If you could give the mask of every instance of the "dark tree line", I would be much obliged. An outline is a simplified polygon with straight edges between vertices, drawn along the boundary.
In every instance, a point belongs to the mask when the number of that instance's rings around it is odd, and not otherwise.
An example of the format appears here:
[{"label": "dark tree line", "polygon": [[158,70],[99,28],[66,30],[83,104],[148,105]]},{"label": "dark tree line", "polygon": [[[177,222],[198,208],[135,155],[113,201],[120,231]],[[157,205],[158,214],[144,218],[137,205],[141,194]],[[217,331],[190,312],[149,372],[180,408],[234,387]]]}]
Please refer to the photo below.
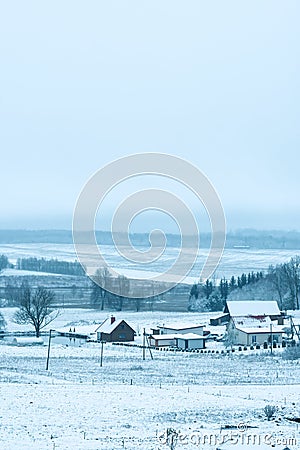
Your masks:
[{"label": "dark tree line", "polygon": [[203,284],[194,284],[190,290],[189,301],[189,309],[193,309],[194,302],[204,310],[217,311],[222,310],[227,299],[233,291],[241,289],[247,289],[250,285],[253,292],[261,293],[265,290],[270,290],[270,298],[277,297],[280,310],[289,309],[300,309],[300,256],[296,256],[286,263],[270,266],[267,272],[263,273],[262,271],[245,273],[238,277],[232,276],[229,280],[222,278],[218,284],[213,280],[208,280]]},{"label": "dark tree line", "polygon": [[2,254],[1,256],[0,254],[0,271],[6,268],[8,268],[12,267],[12,263],[11,265],[7,257],[7,256]]},{"label": "dark tree line", "polygon": [[61,261],[56,259],[48,259],[32,257],[26,258],[18,258],[16,265],[16,269],[20,270],[24,270],[51,273],[69,275],[82,276],[86,274],[80,263],[78,262]]},{"label": "dark tree line", "polygon": [[191,289],[189,297],[189,309],[192,309],[191,305],[194,300],[198,300],[198,303],[203,303],[203,308],[212,311],[217,311],[222,310],[228,297],[233,290],[240,289],[249,284],[255,283],[264,278],[263,272],[252,272],[248,274],[244,273],[240,276],[236,277],[232,276],[229,281],[224,277],[220,280],[218,284],[213,280],[208,279],[204,284],[194,284]]}]

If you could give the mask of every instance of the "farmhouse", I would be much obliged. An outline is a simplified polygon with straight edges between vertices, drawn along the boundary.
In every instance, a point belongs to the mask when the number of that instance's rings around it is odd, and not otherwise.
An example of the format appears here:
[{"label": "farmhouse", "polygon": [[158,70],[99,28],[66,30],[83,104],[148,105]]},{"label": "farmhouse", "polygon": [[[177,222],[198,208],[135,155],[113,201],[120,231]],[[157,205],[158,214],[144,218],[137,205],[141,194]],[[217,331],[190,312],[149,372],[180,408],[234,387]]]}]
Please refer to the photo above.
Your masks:
[{"label": "farmhouse", "polygon": [[229,318],[243,316],[269,316],[272,321],[281,319],[282,315],[279,309],[278,305],[276,301],[227,301],[224,310],[224,314],[229,314]]},{"label": "farmhouse", "polygon": [[227,301],[224,310],[222,314],[217,316],[210,319],[210,325],[214,326],[221,325],[227,325],[232,317],[236,317],[249,315],[256,316],[262,315],[269,316],[271,320],[278,320],[278,324],[283,324],[283,316],[280,311],[278,305],[276,301]]},{"label": "farmhouse", "polygon": [[283,328],[278,324],[283,325],[283,317],[280,312],[276,301],[234,301],[230,302],[227,302],[224,312],[229,315],[229,321],[227,325],[227,333],[233,345],[234,344],[246,345],[269,343],[274,342],[281,343],[282,340]]},{"label": "farmhouse", "polygon": [[135,332],[127,322],[123,320],[116,320],[114,316],[107,319],[96,329],[97,337],[98,342],[102,341],[109,342],[126,342],[134,340]]},{"label": "farmhouse", "polygon": [[277,325],[274,325],[269,317],[264,316],[253,318],[249,317],[239,317],[231,319],[229,323],[227,328],[228,332],[232,337],[232,343],[237,344],[243,345],[262,344],[265,342],[272,343],[270,342],[282,343],[282,334],[284,333],[283,328]]}]

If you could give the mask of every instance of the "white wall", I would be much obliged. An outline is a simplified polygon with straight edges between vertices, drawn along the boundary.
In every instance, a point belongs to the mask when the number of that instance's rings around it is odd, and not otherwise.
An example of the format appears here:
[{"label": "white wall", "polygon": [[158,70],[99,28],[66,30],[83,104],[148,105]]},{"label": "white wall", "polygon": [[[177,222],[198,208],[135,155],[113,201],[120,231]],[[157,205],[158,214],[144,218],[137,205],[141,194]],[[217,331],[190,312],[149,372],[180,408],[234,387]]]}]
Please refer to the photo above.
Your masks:
[{"label": "white wall", "polygon": [[[203,349],[204,347],[204,340],[202,339],[189,339],[188,342],[188,349]],[[186,340],[178,338],[177,341],[178,348],[185,349],[185,344]]]}]

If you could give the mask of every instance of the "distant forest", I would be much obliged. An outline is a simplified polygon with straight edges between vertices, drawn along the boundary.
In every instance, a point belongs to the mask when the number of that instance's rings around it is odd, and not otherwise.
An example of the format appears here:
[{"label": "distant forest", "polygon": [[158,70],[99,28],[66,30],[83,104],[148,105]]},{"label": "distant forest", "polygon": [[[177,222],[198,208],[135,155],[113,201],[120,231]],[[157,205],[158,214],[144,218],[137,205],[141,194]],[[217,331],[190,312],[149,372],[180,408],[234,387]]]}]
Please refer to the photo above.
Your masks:
[{"label": "distant forest", "polygon": [[296,309],[300,310],[300,256],[296,256],[286,263],[270,266],[267,272],[258,272],[244,273],[237,277],[232,276],[229,280],[223,278],[217,283],[213,280],[208,280],[203,284],[194,284],[190,290],[188,310],[193,311],[221,311],[224,307],[227,300],[277,300],[280,310]]},{"label": "distant forest", "polygon": [[[232,248],[273,249],[291,249],[300,250],[300,232],[296,231],[262,231],[250,229],[242,229],[244,230],[228,231],[226,238],[226,248]],[[73,244],[72,232],[68,230],[0,230],[0,244],[38,243]],[[149,235],[145,233],[130,234],[130,238],[134,246],[138,246],[149,247]],[[98,244],[107,245],[113,245],[112,237],[110,232],[102,231],[96,231],[96,237]],[[181,240],[179,235],[171,234],[166,234],[167,238],[168,246],[175,247],[180,247]],[[201,233],[201,248],[209,248],[211,236],[210,233]]]},{"label": "distant forest", "polygon": [[84,276],[85,272],[80,263],[76,262],[63,261],[55,259],[48,259],[32,257],[28,257],[26,258],[18,258],[16,265],[16,270],[24,270],[41,272],[67,275]]}]

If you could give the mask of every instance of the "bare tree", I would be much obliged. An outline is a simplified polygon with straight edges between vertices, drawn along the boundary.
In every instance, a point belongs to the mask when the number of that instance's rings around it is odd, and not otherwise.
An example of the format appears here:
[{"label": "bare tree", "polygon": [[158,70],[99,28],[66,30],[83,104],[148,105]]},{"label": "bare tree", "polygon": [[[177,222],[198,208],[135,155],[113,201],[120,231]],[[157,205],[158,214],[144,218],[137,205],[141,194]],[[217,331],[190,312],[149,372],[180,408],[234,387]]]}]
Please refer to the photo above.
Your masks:
[{"label": "bare tree", "polygon": [[118,311],[122,311],[123,307],[124,301],[128,300],[128,295],[130,291],[130,280],[126,277],[124,275],[120,275],[114,280],[117,284],[118,291],[120,292],[120,295],[113,294],[110,300],[112,307]]},{"label": "bare tree", "polygon": [[1,329],[3,330],[6,326],[6,322],[1,312],[0,313],[0,329]]},{"label": "bare tree", "polygon": [[22,290],[20,298],[19,310],[15,314],[14,321],[19,324],[29,324],[33,325],[35,329],[36,337],[40,337],[40,330],[53,321],[58,315],[58,311],[54,312],[51,306],[55,297],[55,293],[42,287],[38,287],[34,292],[31,288],[27,287]]},{"label": "bare tree", "polygon": [[287,290],[287,286],[286,277],[281,265],[277,265],[276,267],[272,266],[269,266],[268,276],[278,295],[279,301],[279,306],[281,311],[283,310],[284,306],[284,301],[283,303],[284,296]]},{"label": "bare tree", "polygon": [[107,301],[108,296],[108,292],[110,284],[110,280],[111,276],[109,271],[107,268],[97,269],[95,274],[92,278],[93,282],[93,286],[91,294],[91,302],[93,306],[101,307],[99,308],[104,311],[105,303],[106,299]]},{"label": "bare tree", "polygon": [[294,305],[294,308],[299,309],[300,307],[300,257],[296,256],[295,258],[291,258],[290,262],[283,265],[283,270],[286,277],[287,282]]}]

